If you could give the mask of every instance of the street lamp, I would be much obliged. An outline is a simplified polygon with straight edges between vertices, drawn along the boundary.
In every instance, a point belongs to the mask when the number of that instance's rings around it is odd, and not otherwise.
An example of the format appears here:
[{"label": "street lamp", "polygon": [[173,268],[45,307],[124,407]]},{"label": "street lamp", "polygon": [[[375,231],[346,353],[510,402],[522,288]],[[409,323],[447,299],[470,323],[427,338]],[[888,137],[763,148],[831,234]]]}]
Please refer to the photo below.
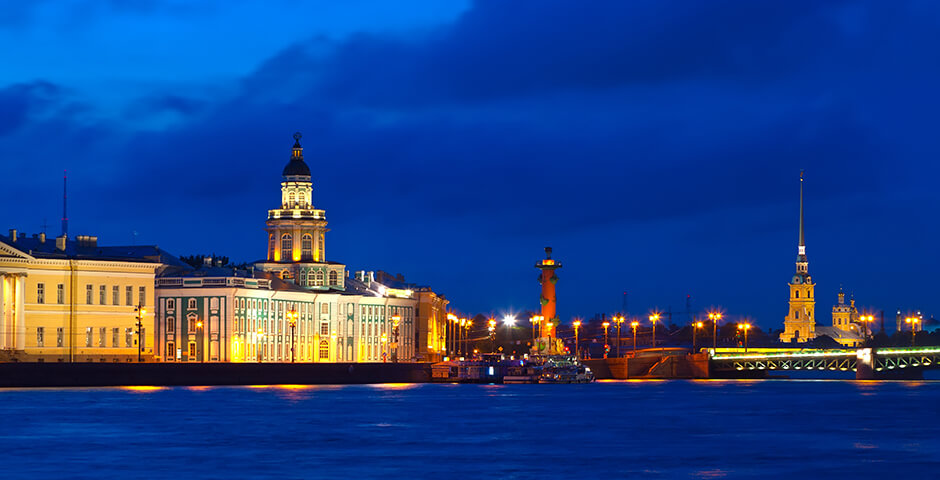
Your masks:
[{"label": "street lamp", "polygon": [[695,353],[696,349],[696,334],[698,329],[703,328],[703,322],[699,321],[697,322],[693,322],[692,327],[693,325],[693,353]]},{"label": "street lamp", "polygon": [[649,316],[649,319],[652,325],[652,347],[655,348],[656,344],[656,322],[658,322],[660,318],[660,313],[654,313]]},{"label": "street lamp", "polygon": [[637,333],[637,329],[639,325],[638,321],[635,320],[631,322],[631,325],[633,333],[633,352],[634,358],[636,355]]},{"label": "street lamp", "polygon": [[722,314],[719,312],[709,312],[708,317],[713,323],[713,349],[717,349],[717,327],[718,321],[722,318]]},{"label": "street lamp", "polygon": [[291,363],[294,363],[295,359],[295,329],[297,322],[298,316],[298,312],[293,308],[287,312],[287,317],[289,325],[291,329]]},{"label": "street lamp", "polygon": [[135,307],[136,317],[136,327],[137,343],[138,363],[142,362],[141,361],[141,351],[143,347],[141,344],[141,331],[143,326],[142,319],[146,314],[146,310],[140,303]]},{"label": "street lamp", "polygon": [[868,339],[871,330],[870,325],[874,320],[874,316],[869,314],[870,315],[861,315],[859,318],[863,324],[865,328],[865,338]]},{"label": "street lamp", "polygon": [[[549,334],[548,339],[548,353],[552,355],[553,349],[553,340],[552,333],[554,330],[554,323],[551,319],[546,322],[546,326]],[[543,319],[545,317],[540,317]]]},{"label": "street lamp", "polygon": [[911,325],[912,341],[912,348],[916,345],[915,343],[917,324],[920,320],[918,317],[906,317],[905,322]]},{"label": "street lamp", "polygon": [[386,349],[386,345],[388,340],[387,333],[383,332],[381,336],[382,354],[383,363],[386,363],[388,353]]},{"label": "street lamp", "polygon": [[607,353],[609,348],[608,341],[608,329],[611,323],[607,321],[603,321],[602,325],[604,329],[604,353],[603,358],[607,359]]},{"label": "street lamp", "polygon": [[740,330],[743,330],[744,334],[744,351],[746,354],[748,347],[748,331],[752,328],[751,324],[747,323],[742,323],[744,324],[738,324],[737,328]]},{"label": "street lamp", "polygon": [[617,325],[617,338],[618,342],[617,353],[617,358],[621,357],[621,326],[625,319],[623,315],[618,316],[613,317]]},{"label": "street lamp", "polygon": [[[204,343],[201,337],[199,340],[200,350],[201,355],[200,356],[200,362],[204,362],[205,353],[203,349]],[[203,320],[198,320],[195,324],[196,329],[197,333],[201,335],[203,330]]]},{"label": "street lamp", "polygon": [[581,320],[575,320],[572,324],[574,328],[576,348],[576,357],[580,359],[579,340],[579,328],[582,324]]},{"label": "street lamp", "polygon": [[399,355],[399,328],[401,317],[400,315],[392,315],[393,330],[393,334],[394,338],[392,346],[393,346],[393,353],[392,357],[393,363],[397,363]]},{"label": "street lamp", "polygon": [[503,319],[503,323],[507,327],[510,349],[512,344],[512,329],[517,319],[512,315],[506,315]]}]

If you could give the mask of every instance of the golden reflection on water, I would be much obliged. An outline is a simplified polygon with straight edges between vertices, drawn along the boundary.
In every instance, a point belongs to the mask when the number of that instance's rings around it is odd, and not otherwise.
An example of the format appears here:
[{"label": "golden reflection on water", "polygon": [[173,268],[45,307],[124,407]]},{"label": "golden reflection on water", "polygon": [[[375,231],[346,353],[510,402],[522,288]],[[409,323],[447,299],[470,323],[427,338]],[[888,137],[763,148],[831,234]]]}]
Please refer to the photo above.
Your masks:
[{"label": "golden reflection on water", "polygon": [[411,383],[386,383],[382,384],[375,384],[371,387],[378,389],[383,390],[405,390],[414,388],[419,384]]},{"label": "golden reflection on water", "polygon": [[164,386],[121,386],[120,389],[135,392],[139,392],[144,393],[161,390],[168,388]]}]

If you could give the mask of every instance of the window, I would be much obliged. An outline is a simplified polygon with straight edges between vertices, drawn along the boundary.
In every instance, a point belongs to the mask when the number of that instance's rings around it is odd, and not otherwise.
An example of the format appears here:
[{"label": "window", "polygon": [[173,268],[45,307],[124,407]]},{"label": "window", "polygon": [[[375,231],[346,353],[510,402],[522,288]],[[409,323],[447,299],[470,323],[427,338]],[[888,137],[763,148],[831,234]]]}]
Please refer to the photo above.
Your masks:
[{"label": "window", "polygon": [[145,286],[141,286],[140,288],[139,286],[139,293],[138,302],[140,306],[146,306],[146,288]]},{"label": "window", "polygon": [[338,285],[338,275],[336,271],[331,271],[329,274],[329,285],[336,286]]},{"label": "window", "polygon": [[304,234],[302,237],[302,257],[304,260],[308,260],[312,258],[313,239],[312,235],[308,234]]},{"label": "window", "polygon": [[44,284],[42,283],[38,283],[37,286],[37,303],[41,303],[40,304],[44,303]]},{"label": "window", "polygon": [[92,327],[87,327],[86,330],[86,347],[92,347],[93,335],[93,331]]},{"label": "window", "polygon": [[194,359],[196,356],[196,343],[194,342],[189,342],[188,349],[188,355],[190,359]]},{"label": "window", "polygon": [[173,317],[167,317],[166,322],[166,332],[169,333],[175,333],[175,318]]},{"label": "window", "polygon": [[794,292],[795,294],[795,298],[799,298],[799,292],[798,290]]},{"label": "window", "polygon": [[794,314],[795,312],[795,319],[799,320],[798,319],[800,318],[799,313],[799,311],[795,311]]},{"label": "window", "polygon": [[119,305],[119,286],[113,286],[112,289],[112,304],[115,305]]},{"label": "window", "polygon": [[104,285],[100,285],[99,288],[99,304],[101,305],[105,305],[106,303],[106,286]]},{"label": "window", "polygon": [[170,310],[176,309],[175,308],[175,299],[168,299],[167,302],[167,309]]},{"label": "window", "polygon": [[329,342],[324,340],[320,342],[319,347],[319,358],[322,360],[329,360]]},{"label": "window", "polygon": [[133,347],[133,329],[131,328],[125,328],[125,346],[129,348],[129,347]]},{"label": "window", "polygon": [[325,322],[322,322],[320,326],[320,335],[323,336],[329,335],[329,324]]},{"label": "window", "polygon": [[292,238],[290,234],[284,234],[281,238],[281,261],[292,261]]},{"label": "window", "polygon": [[43,347],[44,345],[44,327],[37,327],[37,336],[36,341],[37,347]]},{"label": "window", "polygon": [[168,342],[167,344],[167,348],[166,352],[165,359],[169,361],[173,361],[175,358],[176,353],[175,349],[175,345],[174,342]]},{"label": "window", "polygon": [[63,347],[64,337],[64,328],[58,326],[57,331],[57,347]]},{"label": "window", "polygon": [[274,237],[273,235],[269,235],[269,250],[268,257],[269,261],[273,261],[274,259],[274,255],[276,246]]},{"label": "window", "polygon": [[321,286],[323,285],[324,277],[323,271],[317,271],[315,273],[314,286]]},{"label": "window", "polygon": [[197,317],[194,315],[189,315],[188,317],[187,315],[187,320],[188,332],[191,333],[196,333]]},{"label": "window", "polygon": [[112,347],[115,348],[119,347],[120,329],[118,328],[113,328],[112,331]]},{"label": "window", "polygon": [[99,341],[98,346],[101,347],[106,347],[107,328],[106,327],[103,327],[99,328]]},{"label": "window", "polygon": [[86,287],[86,304],[90,304],[89,305],[93,303],[93,287],[91,284],[87,284]]},{"label": "window", "polygon": [[64,304],[64,297],[65,293],[64,284],[58,284],[57,287],[57,303],[60,304]]},{"label": "window", "polygon": [[196,299],[192,298],[191,297],[188,301],[188,303],[187,308],[191,310],[196,309],[197,307],[197,303]]},{"label": "window", "polygon": [[214,297],[210,299],[210,309],[214,310],[218,310],[220,305],[220,303],[219,299],[220,298]]},{"label": "window", "polygon": [[329,304],[325,303],[321,304],[321,314],[329,314]]},{"label": "window", "polygon": [[304,285],[306,285],[307,280],[307,276],[306,271],[302,270],[299,277],[299,284],[303,286]]},{"label": "window", "polygon": [[125,289],[125,304],[128,305],[133,305],[133,291],[132,286],[126,286]]},{"label": "window", "polygon": [[293,207],[295,204],[295,194],[292,192],[290,192],[288,196],[288,205],[289,207]]}]

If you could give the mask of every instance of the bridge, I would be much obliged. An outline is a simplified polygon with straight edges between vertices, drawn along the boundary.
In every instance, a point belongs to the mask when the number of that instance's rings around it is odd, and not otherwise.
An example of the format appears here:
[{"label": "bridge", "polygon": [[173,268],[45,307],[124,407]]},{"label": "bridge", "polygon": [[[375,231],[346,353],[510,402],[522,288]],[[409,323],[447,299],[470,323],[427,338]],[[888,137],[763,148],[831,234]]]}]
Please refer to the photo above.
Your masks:
[{"label": "bridge", "polygon": [[885,347],[881,348],[835,349],[754,348],[746,349],[738,348],[726,348],[708,349],[710,376],[720,376],[722,372],[754,373],[778,370],[807,370],[856,371],[856,379],[921,378],[925,369],[940,369],[940,347],[913,347],[907,348]]}]

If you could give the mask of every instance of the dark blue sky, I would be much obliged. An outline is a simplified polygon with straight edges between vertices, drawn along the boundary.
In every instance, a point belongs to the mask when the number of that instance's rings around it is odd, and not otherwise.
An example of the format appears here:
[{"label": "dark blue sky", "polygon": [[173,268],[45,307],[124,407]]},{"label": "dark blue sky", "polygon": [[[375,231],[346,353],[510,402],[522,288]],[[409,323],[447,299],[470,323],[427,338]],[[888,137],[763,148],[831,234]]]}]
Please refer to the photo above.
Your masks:
[{"label": "dark blue sky", "polygon": [[940,7],[936,2],[669,2],[479,1],[214,2],[73,0],[0,3],[0,120],[0,154],[5,174],[0,225],[37,233],[45,219],[59,233],[62,169],[69,169],[71,234],[97,234],[105,244],[154,243],[176,254],[217,252],[242,261],[263,257],[265,211],[278,205],[280,172],[288,159],[292,132],[303,131],[306,160],[313,170],[316,207],[328,210],[328,258],[362,269],[395,271],[446,294],[463,312],[499,312],[538,307],[535,264],[548,244],[565,266],[559,273],[559,312],[563,319],[619,310],[622,291],[630,292],[630,312],[643,314],[654,307],[682,310],[688,293],[696,308],[720,304],[730,316],[749,315],[764,327],[781,328],[796,254],[799,170],[806,169],[807,252],[817,285],[817,317],[826,323],[840,283],[863,305],[887,310],[914,308],[937,312],[937,215]]}]

